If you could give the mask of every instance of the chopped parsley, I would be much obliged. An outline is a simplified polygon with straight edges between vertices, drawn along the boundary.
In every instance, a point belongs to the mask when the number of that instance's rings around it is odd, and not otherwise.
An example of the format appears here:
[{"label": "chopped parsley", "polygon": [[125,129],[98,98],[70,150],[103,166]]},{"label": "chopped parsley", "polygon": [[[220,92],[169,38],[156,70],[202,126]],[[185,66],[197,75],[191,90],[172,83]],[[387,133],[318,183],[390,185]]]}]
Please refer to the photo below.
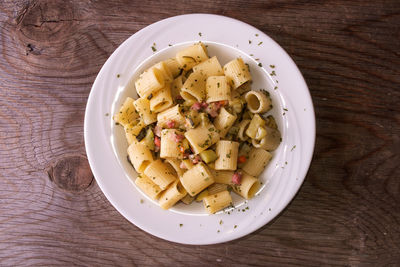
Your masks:
[{"label": "chopped parsley", "polygon": [[201,38],[202,34],[200,31],[198,34]]},{"label": "chopped parsley", "polygon": [[117,74],[117,78],[120,78],[120,74]]},{"label": "chopped parsley", "polygon": [[180,222],[179,227],[182,227],[184,225],[181,223]]},{"label": "chopped parsley", "polygon": [[259,47],[263,42],[262,41],[258,43]]},{"label": "chopped parsley", "polygon": [[270,68],[275,68],[275,65],[270,65],[269,64]]},{"label": "chopped parsley", "polygon": [[262,67],[262,63],[259,63],[258,66],[261,67]]}]

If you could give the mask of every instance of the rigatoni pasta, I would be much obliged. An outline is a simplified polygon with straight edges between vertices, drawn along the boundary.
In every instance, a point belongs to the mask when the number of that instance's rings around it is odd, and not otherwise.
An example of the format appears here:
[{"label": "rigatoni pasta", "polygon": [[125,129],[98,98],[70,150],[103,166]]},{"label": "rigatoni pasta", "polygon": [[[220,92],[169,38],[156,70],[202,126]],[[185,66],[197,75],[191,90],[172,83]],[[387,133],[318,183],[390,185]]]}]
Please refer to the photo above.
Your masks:
[{"label": "rigatoni pasta", "polygon": [[139,116],[139,115],[135,108],[133,104],[134,100],[133,98],[127,97],[123,104],[118,113],[114,115],[114,120],[115,122],[120,124],[125,127],[129,126],[135,123],[135,122]]},{"label": "rigatoni pasta", "polygon": [[156,113],[151,111],[150,106],[150,101],[146,98],[140,98],[135,101],[134,100],[134,105],[140,116],[143,122],[147,125],[152,123],[156,121],[157,119]]},{"label": "rigatoni pasta", "polygon": [[163,190],[167,188],[167,186],[173,182],[178,178],[174,175],[174,171],[170,165],[166,164],[159,159],[152,162],[148,165],[144,171],[144,174],[148,177]]},{"label": "rigatoni pasta", "polygon": [[264,169],[264,168],[268,163],[272,157],[272,155],[267,151],[260,148],[254,148],[250,151],[249,155],[249,159],[243,167],[242,169],[249,174],[253,176],[259,176]]},{"label": "rigatoni pasta", "polygon": [[217,144],[216,149],[216,153],[218,157],[218,158],[215,163],[215,169],[218,170],[236,170],[237,168],[237,160],[239,144],[238,142],[228,141],[224,140],[220,140]]},{"label": "rigatoni pasta", "polygon": [[183,186],[190,195],[193,196],[201,192],[201,191],[209,186],[214,183],[214,179],[211,172],[209,170],[207,166],[203,163],[198,163],[197,165],[185,172],[183,176],[180,179],[181,182]]},{"label": "rigatoni pasta", "polygon": [[[272,101],[267,92],[251,91],[252,79],[248,65],[239,57],[222,66],[216,55],[209,58],[206,46],[201,43],[197,43],[177,53],[175,58],[170,58],[155,64],[142,73],[134,83],[139,97],[135,100],[129,96],[113,116],[114,122],[123,126],[128,144],[128,159],[139,175],[135,180],[136,186],[151,199],[158,202],[161,208],[168,209],[179,202],[188,205],[194,201],[198,202],[202,201],[207,212],[212,214],[233,205],[231,191],[246,199],[252,198],[260,188],[259,176],[272,157],[271,152],[279,146],[281,137],[276,121],[271,115],[263,115],[272,108]],[[132,78],[127,87],[132,88]]]},{"label": "rigatoni pasta", "polygon": [[135,83],[136,90],[140,97],[146,97],[152,93],[164,87],[165,81],[164,75],[163,74],[159,69],[155,68],[150,68],[150,69],[144,72]]},{"label": "rigatoni pasta", "polygon": [[179,180],[177,180],[171,184],[160,196],[159,199],[159,203],[162,209],[168,209],[170,208],[177,202],[184,197],[187,193],[186,191]]},{"label": "rigatoni pasta", "polygon": [[183,50],[177,53],[176,58],[180,66],[183,70],[187,71],[191,69],[196,65],[208,59],[206,48],[203,43],[198,43]]},{"label": "rigatoni pasta", "polygon": [[168,84],[168,85],[161,89],[155,93],[150,100],[150,110],[154,113],[158,113],[163,111],[167,109],[172,106],[173,102],[173,100],[171,94],[170,84]]},{"label": "rigatoni pasta", "polygon": [[216,56],[213,57],[199,64],[194,66],[193,69],[194,72],[200,72],[208,77],[211,76],[220,76],[224,74],[223,70]]},{"label": "rigatoni pasta", "polygon": [[136,178],[135,183],[144,193],[154,200],[158,199],[159,196],[162,191],[160,187],[153,182],[147,176],[143,174],[141,174]]},{"label": "rigatoni pasta", "polygon": [[224,72],[226,76],[232,84],[232,88],[235,89],[242,85],[243,84],[251,80],[251,75],[248,66],[246,66],[242,58],[237,58],[227,63],[224,67]]},{"label": "rigatoni pasta", "polygon": [[231,90],[229,85],[225,76],[211,76],[207,78],[206,83],[207,103],[212,102],[225,100],[228,101],[231,99]]}]

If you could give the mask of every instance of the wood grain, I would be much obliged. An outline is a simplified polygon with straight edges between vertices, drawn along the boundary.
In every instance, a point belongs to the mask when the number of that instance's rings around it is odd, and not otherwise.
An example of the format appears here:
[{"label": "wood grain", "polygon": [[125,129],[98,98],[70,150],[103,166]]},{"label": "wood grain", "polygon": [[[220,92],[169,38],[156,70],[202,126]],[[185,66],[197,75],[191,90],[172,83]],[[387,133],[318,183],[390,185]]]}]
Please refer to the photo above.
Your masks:
[{"label": "wood grain", "polygon": [[[306,265],[395,266],[400,264],[400,90],[400,2],[395,0],[381,1],[347,1],[341,0],[319,1],[201,1],[190,3],[186,1],[52,1],[4,0],[0,5],[0,266],[38,265],[42,266],[91,265],[179,265],[252,265],[257,266]],[[140,230],[124,219],[109,203],[93,179],[85,155],[83,135],[83,121],[86,101],[96,74],[114,49],[133,33],[154,22],[171,16],[194,12],[226,15],[249,23],[271,36],[291,55],[303,73],[310,89],[316,110],[317,138],[314,159],[304,184],[294,200],[278,218],[256,232],[233,242],[209,246],[186,246],[163,241]]]}]

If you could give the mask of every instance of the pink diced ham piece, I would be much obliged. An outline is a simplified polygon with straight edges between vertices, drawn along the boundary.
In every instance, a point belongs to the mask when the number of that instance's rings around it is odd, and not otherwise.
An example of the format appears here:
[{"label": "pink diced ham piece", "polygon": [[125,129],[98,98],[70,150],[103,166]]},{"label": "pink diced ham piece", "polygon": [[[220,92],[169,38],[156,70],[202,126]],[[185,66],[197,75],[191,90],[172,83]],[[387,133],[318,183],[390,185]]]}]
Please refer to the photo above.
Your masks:
[{"label": "pink diced ham piece", "polygon": [[171,128],[170,129],[175,127],[175,121],[173,120],[168,120],[166,123],[167,128]]},{"label": "pink diced ham piece", "polygon": [[239,172],[235,172],[232,177],[232,183],[236,185],[240,185],[241,184],[242,174]]},{"label": "pink diced ham piece", "polygon": [[201,108],[201,103],[199,102],[195,102],[192,106],[191,108],[194,110],[199,111]]}]

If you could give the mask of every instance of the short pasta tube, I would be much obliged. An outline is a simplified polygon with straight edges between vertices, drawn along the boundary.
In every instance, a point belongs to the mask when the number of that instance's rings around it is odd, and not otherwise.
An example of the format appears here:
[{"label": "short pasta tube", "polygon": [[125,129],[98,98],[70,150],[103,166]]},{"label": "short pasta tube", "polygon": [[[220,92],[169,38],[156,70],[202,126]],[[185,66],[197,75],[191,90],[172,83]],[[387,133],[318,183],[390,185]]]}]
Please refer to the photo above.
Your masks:
[{"label": "short pasta tube", "polygon": [[135,140],[128,148],[127,152],[130,160],[136,171],[140,173],[143,173],[147,166],[153,161],[153,157],[151,152],[145,144],[140,143]]},{"label": "short pasta tube", "polygon": [[249,138],[246,134],[246,131],[250,123],[250,120],[245,120],[247,119],[243,120],[239,123],[239,127],[238,136],[240,140],[245,141]]},{"label": "short pasta tube", "polygon": [[161,132],[161,139],[160,154],[160,158],[170,158],[168,157],[177,158],[182,158],[182,154],[179,149],[181,142],[177,142],[175,136],[179,136],[178,135],[183,137],[183,133],[175,129],[163,129]]},{"label": "short pasta tube", "polygon": [[203,198],[203,203],[205,208],[209,214],[212,214],[220,210],[230,206],[232,205],[232,198],[230,194],[227,190],[220,192]]},{"label": "short pasta tube", "polygon": [[224,71],[225,75],[228,79],[231,84],[233,89],[237,88],[243,84],[249,81],[251,81],[252,78],[250,74],[248,66],[245,65],[242,58],[238,58],[229,62],[225,65],[224,66]]},{"label": "short pasta tube", "polygon": [[215,183],[223,184],[227,184],[228,185],[232,183],[232,177],[234,173],[233,171],[217,170],[212,172],[214,176]]},{"label": "short pasta tube", "polygon": [[205,99],[206,95],[206,76],[199,72],[194,72],[190,74],[188,78],[183,85],[181,89],[181,95],[185,100],[189,100],[198,101],[200,102]]},{"label": "short pasta tube", "polygon": [[136,137],[144,127],[147,127],[141,119],[137,124],[131,127],[126,127],[124,128],[126,137],[127,140],[129,145],[133,143],[133,142],[137,140]]},{"label": "short pasta tube", "polygon": [[281,141],[281,135],[279,131],[279,130],[273,128],[267,127],[263,127],[266,131],[266,135],[260,140],[253,139],[252,142],[253,146],[257,148],[261,148],[265,150],[272,151],[276,149],[279,145]]},{"label": "short pasta tube", "polygon": [[148,165],[144,171],[144,174],[147,176],[156,184],[163,190],[165,190],[168,186],[169,185],[177,179],[178,178],[174,175],[174,171],[173,169],[170,165],[166,164],[159,159],[152,162]]},{"label": "short pasta tube", "polygon": [[165,81],[164,75],[162,73],[159,69],[155,68],[150,68],[143,73],[139,77],[135,82],[135,87],[137,92],[140,97],[146,97],[152,93],[164,87]]},{"label": "short pasta tube", "polygon": [[156,121],[157,119],[156,113],[152,112],[150,108],[150,101],[146,98],[140,98],[135,101],[134,100],[134,105],[140,116],[143,122],[147,125],[148,125]]},{"label": "short pasta tube", "polygon": [[250,91],[246,93],[245,98],[245,99],[247,103],[247,108],[253,113],[264,113],[268,111],[272,108],[271,98],[264,93],[259,91]]},{"label": "short pasta tube", "polygon": [[237,88],[236,88],[235,92],[236,92],[240,95],[241,95],[251,90],[251,81],[247,82],[246,82]]},{"label": "short pasta tube", "polygon": [[205,125],[200,125],[194,129],[189,130],[184,134],[186,138],[189,142],[194,152],[197,154],[205,150],[209,147],[214,144],[220,139],[220,135],[219,134],[215,129],[214,125],[210,123],[211,124]]},{"label": "short pasta tube", "polygon": [[234,123],[237,118],[237,116],[233,114],[230,114],[223,106],[220,110],[220,112],[215,119],[214,122],[215,127],[220,131],[220,134],[221,138],[224,138],[227,133]]},{"label": "short pasta tube", "polygon": [[183,85],[182,76],[178,76],[178,77],[174,79],[171,85],[171,95],[173,100],[176,101],[177,97],[180,96],[180,92]]},{"label": "short pasta tube", "polygon": [[233,184],[232,187],[235,192],[245,198],[248,199],[252,198],[259,189],[260,187],[260,183],[258,179],[244,172],[242,172],[242,174],[241,181],[239,185]]},{"label": "short pasta tube", "polygon": [[180,65],[178,61],[174,58],[167,59],[169,60],[164,61],[167,67],[174,78],[180,75],[181,71]]},{"label": "short pasta tube", "polygon": [[214,183],[214,179],[211,172],[209,170],[207,166],[203,163],[199,163],[184,173],[180,180],[184,188],[185,188],[189,195],[194,196],[199,193],[210,185]]},{"label": "short pasta tube", "polygon": [[180,200],[187,195],[186,191],[183,187],[180,181],[181,180],[177,180],[171,184],[166,190],[162,192],[159,198],[159,205],[164,209],[168,209],[172,207],[174,205]]},{"label": "short pasta tube", "polygon": [[249,158],[248,159],[242,168],[245,172],[252,176],[258,177],[261,174],[265,167],[269,162],[272,157],[272,155],[267,151],[263,149],[259,148],[252,148],[252,149],[249,154]]},{"label": "short pasta tube", "polygon": [[134,123],[139,116],[139,115],[136,111],[134,105],[133,106],[134,99],[127,97],[117,114],[115,114],[113,118],[115,122],[120,124],[125,127],[130,125]]},{"label": "short pasta tube", "polygon": [[162,74],[164,78],[165,83],[169,83],[172,82],[173,78],[173,76],[170,70],[166,64],[165,61],[161,61],[153,66],[153,68],[157,68]]},{"label": "short pasta tube", "polygon": [[154,113],[158,113],[163,111],[167,109],[172,106],[173,102],[172,95],[171,97],[171,92],[170,83],[163,88],[156,92],[150,100],[150,110]]},{"label": "short pasta tube", "polygon": [[158,199],[159,196],[162,191],[158,185],[157,185],[149,179],[146,175],[142,174],[135,179],[135,184],[148,196],[152,199],[154,200]]},{"label": "short pasta tube", "polygon": [[193,71],[196,72],[200,72],[204,74],[208,77],[211,76],[219,76],[224,75],[223,69],[222,68],[216,56],[212,56],[214,57],[210,58],[203,62],[193,67]]},{"label": "short pasta tube", "polygon": [[181,161],[175,158],[167,158],[166,160],[165,158],[165,163],[167,163],[171,165],[174,169],[179,178],[180,177],[184,174],[185,170],[181,168]]},{"label": "short pasta tube", "polygon": [[176,105],[162,112],[157,114],[157,117],[158,125],[162,127],[166,127],[168,121],[174,121],[175,125],[175,127],[184,126],[186,121],[181,111],[180,105]]},{"label": "short pasta tube", "polygon": [[255,114],[252,119],[246,131],[246,135],[253,139],[255,138],[259,127],[263,127],[264,126],[266,122],[265,121],[262,117],[257,114]]},{"label": "short pasta tube", "polygon": [[207,54],[206,47],[201,43],[197,43],[181,51],[176,54],[176,58],[182,69],[186,71],[190,70],[194,66],[208,59],[209,58]]},{"label": "short pasta tube", "polygon": [[236,170],[237,168],[237,160],[239,144],[238,142],[229,141],[225,140],[219,140],[216,147],[216,153],[218,157],[218,158],[215,162],[215,169],[218,170]]},{"label": "short pasta tube", "polygon": [[229,85],[225,76],[211,76],[207,78],[206,84],[206,88],[207,102],[212,102],[225,100],[229,101],[231,98],[231,90]]},{"label": "short pasta tube", "polygon": [[226,184],[215,183],[213,184],[208,187],[208,191],[209,195],[211,195],[224,191],[228,189],[228,185]]}]

